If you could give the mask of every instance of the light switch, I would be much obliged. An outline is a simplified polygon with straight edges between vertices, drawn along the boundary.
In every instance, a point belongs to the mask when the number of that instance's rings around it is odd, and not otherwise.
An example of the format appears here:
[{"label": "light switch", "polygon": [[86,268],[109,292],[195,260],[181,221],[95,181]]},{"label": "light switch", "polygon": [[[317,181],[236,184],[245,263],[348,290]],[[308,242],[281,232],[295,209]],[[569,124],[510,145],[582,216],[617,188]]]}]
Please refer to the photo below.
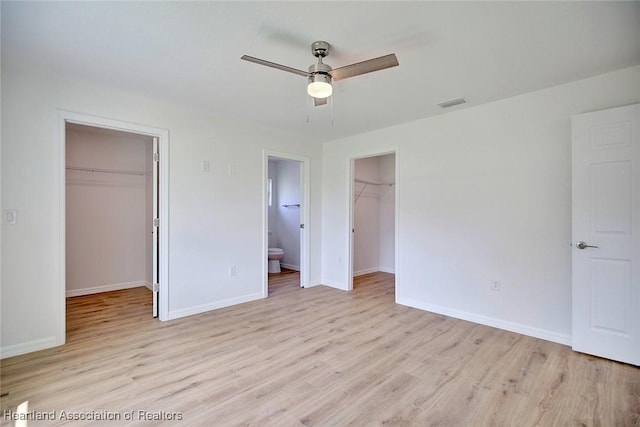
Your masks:
[{"label": "light switch", "polygon": [[7,210],[5,214],[6,222],[9,224],[16,224],[17,222],[17,211],[13,210]]}]

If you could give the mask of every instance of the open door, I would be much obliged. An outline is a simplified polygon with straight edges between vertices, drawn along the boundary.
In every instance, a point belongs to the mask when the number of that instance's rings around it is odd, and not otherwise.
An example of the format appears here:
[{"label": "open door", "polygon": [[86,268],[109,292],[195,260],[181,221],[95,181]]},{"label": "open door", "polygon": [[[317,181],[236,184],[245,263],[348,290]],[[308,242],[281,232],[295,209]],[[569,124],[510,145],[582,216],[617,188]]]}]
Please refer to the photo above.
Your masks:
[{"label": "open door", "polygon": [[640,366],[640,105],[618,108],[573,116],[572,214],[573,254],[573,350]]},{"label": "open door", "polygon": [[152,232],[153,238],[152,248],[153,256],[152,254],[153,264],[152,268],[153,274],[153,283],[152,287],[153,297],[153,317],[159,317],[159,276],[160,276],[158,255],[159,255],[159,229],[159,196],[158,192],[159,186],[159,156],[158,137],[153,137],[153,159],[152,163],[153,167],[153,175],[152,179],[153,185],[153,202],[152,200],[153,210]]}]

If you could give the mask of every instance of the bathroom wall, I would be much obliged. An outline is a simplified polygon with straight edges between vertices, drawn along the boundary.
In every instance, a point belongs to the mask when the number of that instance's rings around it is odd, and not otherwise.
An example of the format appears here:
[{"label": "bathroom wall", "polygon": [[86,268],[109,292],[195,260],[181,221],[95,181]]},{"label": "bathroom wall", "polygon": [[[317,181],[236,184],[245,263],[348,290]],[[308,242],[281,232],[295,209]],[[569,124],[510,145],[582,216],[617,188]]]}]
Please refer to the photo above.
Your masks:
[{"label": "bathroom wall", "polygon": [[[354,181],[354,249],[353,272],[355,276],[377,271],[394,272],[395,254],[395,186],[366,184]],[[354,179],[376,183],[393,183],[395,179],[395,154],[358,159],[354,161]]]},{"label": "bathroom wall", "polygon": [[276,207],[277,237],[278,247],[283,248],[284,254],[280,264],[284,267],[295,270],[300,270],[300,208],[296,207],[284,207],[283,205],[301,204],[301,186],[300,163],[296,161],[286,160],[279,160],[277,163],[277,195],[274,200],[277,200]]},{"label": "bathroom wall", "polygon": [[[147,194],[152,194],[146,175],[138,175],[71,170],[66,171],[66,292],[68,297],[146,285],[149,269],[147,265],[151,258],[151,254],[147,255],[148,241]],[[91,168],[124,171],[146,172],[148,165],[146,158],[147,146],[152,145],[150,137],[81,126],[67,125],[66,161],[67,167]]]},{"label": "bathroom wall", "polygon": [[278,242],[277,213],[278,215],[277,188],[277,160],[268,159],[268,178],[272,180],[272,201],[271,206],[268,206],[268,221],[269,243],[269,247],[277,247]]}]

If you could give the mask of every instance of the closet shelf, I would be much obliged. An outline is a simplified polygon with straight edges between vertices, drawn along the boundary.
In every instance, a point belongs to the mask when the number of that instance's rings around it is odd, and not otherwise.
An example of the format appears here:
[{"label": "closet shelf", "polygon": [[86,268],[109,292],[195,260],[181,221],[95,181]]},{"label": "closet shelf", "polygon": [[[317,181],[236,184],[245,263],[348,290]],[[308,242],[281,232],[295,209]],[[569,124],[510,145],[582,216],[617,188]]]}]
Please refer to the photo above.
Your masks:
[{"label": "closet shelf", "polygon": [[354,182],[364,184],[356,196],[354,201],[354,205],[358,200],[368,185],[383,186],[392,186],[396,183],[380,183],[359,179],[354,179]]},{"label": "closet shelf", "polygon": [[148,174],[145,172],[131,171],[127,171],[107,169],[91,168],[83,167],[67,166],[66,169],[69,170],[81,171],[99,173],[104,173],[119,174],[130,175],[143,176]]},{"label": "closet shelf", "polygon": [[389,183],[379,183],[365,180],[359,179],[354,179],[355,182],[370,185],[378,185],[376,186],[385,185],[392,186],[396,183],[391,182]]}]

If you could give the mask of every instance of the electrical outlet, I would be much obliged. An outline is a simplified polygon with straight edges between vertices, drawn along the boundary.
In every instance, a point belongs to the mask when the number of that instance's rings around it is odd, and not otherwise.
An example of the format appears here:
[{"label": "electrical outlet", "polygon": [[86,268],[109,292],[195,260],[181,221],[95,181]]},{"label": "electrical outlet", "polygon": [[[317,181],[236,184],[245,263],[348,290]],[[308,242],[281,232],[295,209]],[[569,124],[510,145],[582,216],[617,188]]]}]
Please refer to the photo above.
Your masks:
[{"label": "electrical outlet", "polygon": [[229,266],[229,276],[232,277],[236,276],[237,272],[237,270],[236,265],[233,265]]},{"label": "electrical outlet", "polygon": [[206,172],[205,173],[210,171],[210,164],[208,160],[203,160],[201,164],[201,168],[202,172]]},{"label": "electrical outlet", "polygon": [[490,283],[491,289],[492,290],[496,291],[500,291],[501,289],[501,284],[499,280],[492,279]]}]

